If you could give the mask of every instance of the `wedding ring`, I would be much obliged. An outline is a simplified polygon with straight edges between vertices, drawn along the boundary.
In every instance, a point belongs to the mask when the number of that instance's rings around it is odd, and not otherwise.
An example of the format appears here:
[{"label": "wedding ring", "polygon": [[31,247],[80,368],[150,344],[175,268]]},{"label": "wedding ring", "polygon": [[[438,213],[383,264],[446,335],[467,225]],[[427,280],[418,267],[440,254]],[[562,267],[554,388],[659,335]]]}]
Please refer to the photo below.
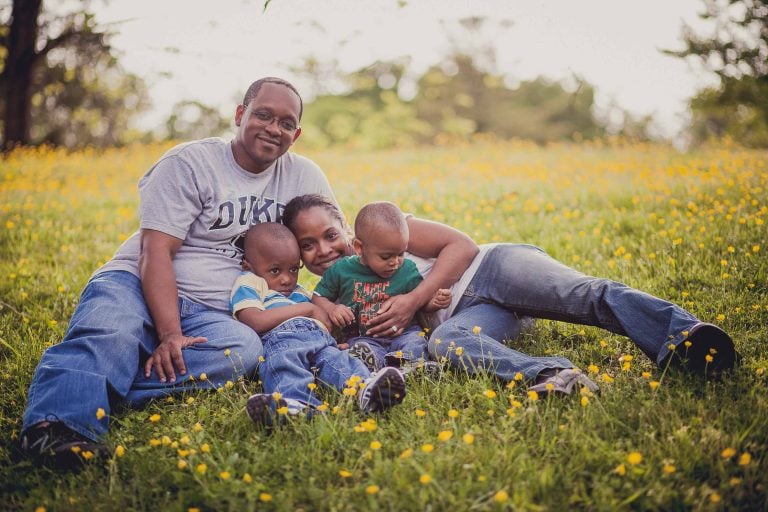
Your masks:
[{"label": "wedding ring", "polygon": [[397,333],[398,329],[398,327],[393,325],[391,328],[392,328],[393,333]]}]

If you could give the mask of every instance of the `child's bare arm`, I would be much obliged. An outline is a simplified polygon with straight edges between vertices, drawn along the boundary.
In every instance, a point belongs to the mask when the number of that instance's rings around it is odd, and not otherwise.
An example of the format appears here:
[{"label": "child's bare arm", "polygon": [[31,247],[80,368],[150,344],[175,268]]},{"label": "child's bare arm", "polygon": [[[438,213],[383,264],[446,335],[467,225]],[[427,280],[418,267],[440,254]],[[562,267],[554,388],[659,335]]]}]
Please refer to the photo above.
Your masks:
[{"label": "child's bare arm", "polygon": [[299,303],[271,309],[264,310],[254,307],[245,308],[237,312],[236,316],[238,320],[244,323],[260,334],[275,328],[280,324],[292,318],[301,316],[318,319],[330,328],[331,326],[327,314],[319,307],[311,303]]},{"label": "child's bare arm", "polygon": [[333,324],[338,327],[343,327],[352,324],[355,320],[354,314],[350,308],[342,304],[337,304],[324,297],[314,294],[312,298],[312,303],[320,307],[326,313]]}]

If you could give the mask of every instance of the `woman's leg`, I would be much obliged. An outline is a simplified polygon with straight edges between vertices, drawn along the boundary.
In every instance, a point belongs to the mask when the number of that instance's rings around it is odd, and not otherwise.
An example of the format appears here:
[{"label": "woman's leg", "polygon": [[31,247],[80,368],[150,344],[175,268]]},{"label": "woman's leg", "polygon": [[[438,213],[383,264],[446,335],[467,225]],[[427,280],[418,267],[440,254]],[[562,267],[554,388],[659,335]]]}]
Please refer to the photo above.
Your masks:
[{"label": "woman's leg", "polygon": [[693,331],[718,339],[705,340],[718,348],[713,366],[724,370],[734,364],[735,353],[732,342],[726,334],[713,326],[701,330],[703,324],[689,312],[674,304],[614,281],[588,276],[564,265],[550,257],[540,249],[530,245],[502,244],[492,249],[486,256],[464,295],[480,300],[492,302],[518,314],[601,327],[615,333],[628,336],[653,361],[661,366],[670,353],[670,345],[678,347],[689,337],[694,340]]},{"label": "woman's leg", "polygon": [[471,375],[484,370],[505,381],[512,381],[518,372],[527,380],[533,381],[543,370],[575,367],[568,359],[560,357],[533,357],[512,349],[497,341],[516,337],[520,331],[520,322],[516,314],[495,304],[487,303],[464,297],[457,308],[458,312],[434,330],[428,344],[429,353],[436,361],[446,357],[453,366],[466,369]]}]

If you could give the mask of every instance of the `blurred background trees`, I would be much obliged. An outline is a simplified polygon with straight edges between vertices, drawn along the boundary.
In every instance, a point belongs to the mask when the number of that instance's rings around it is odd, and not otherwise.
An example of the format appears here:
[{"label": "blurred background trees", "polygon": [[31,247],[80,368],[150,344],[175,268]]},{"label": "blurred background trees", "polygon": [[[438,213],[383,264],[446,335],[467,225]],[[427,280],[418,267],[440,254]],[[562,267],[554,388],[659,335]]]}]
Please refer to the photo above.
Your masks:
[{"label": "blurred background trees", "polygon": [[720,80],[719,87],[702,90],[691,101],[692,120],[690,130],[693,143],[697,144],[712,138],[729,137],[741,144],[751,147],[768,147],[768,0],[703,0],[704,10],[700,16],[709,23],[711,29],[705,33],[697,33],[687,25],[682,28],[682,39],[685,45],[683,50],[666,52],[682,58],[689,58],[699,62],[708,70],[717,74]]},{"label": "blurred background trees", "polygon": [[[367,149],[430,143],[452,137],[461,139],[477,135],[525,139],[539,143],[600,138],[611,134],[648,141],[652,117],[635,118],[615,104],[609,114],[596,108],[594,87],[578,76],[556,80],[540,78],[514,83],[496,67],[493,33],[515,29],[512,21],[473,17],[443,26],[450,46],[442,60],[416,76],[406,56],[390,62],[375,62],[349,73],[340,73],[337,61],[321,62],[311,56],[290,71],[318,87],[307,96],[302,145],[320,148],[338,144]],[[70,147],[122,145],[135,140],[175,139],[184,140],[232,133],[232,118],[203,103],[180,98],[163,125],[151,130],[136,128],[136,120],[150,107],[147,82],[120,67],[120,56],[109,44],[118,26],[98,26],[88,0],[71,0],[62,4],[45,3],[41,0],[13,0],[11,5],[0,4],[0,131],[4,150],[17,145],[53,144]],[[703,18],[710,22],[711,32],[700,34],[685,25],[682,30],[683,48],[665,53],[699,62],[720,78],[720,86],[703,90],[690,100],[691,120],[688,139],[695,145],[725,135],[746,146],[768,146],[768,7],[765,0],[703,0]],[[324,87],[332,81],[337,87]]]},{"label": "blurred background trees", "polygon": [[148,106],[147,88],[142,80],[120,68],[117,57],[108,43],[110,34],[103,28],[97,26],[87,1],[69,3],[70,12],[54,12],[44,9],[42,0],[13,0],[12,5],[0,6],[0,19],[4,20],[0,40],[0,112],[2,116],[3,149],[16,145],[41,144],[45,143],[70,147],[92,145],[102,146],[118,144],[135,135],[129,132],[130,120]]}]

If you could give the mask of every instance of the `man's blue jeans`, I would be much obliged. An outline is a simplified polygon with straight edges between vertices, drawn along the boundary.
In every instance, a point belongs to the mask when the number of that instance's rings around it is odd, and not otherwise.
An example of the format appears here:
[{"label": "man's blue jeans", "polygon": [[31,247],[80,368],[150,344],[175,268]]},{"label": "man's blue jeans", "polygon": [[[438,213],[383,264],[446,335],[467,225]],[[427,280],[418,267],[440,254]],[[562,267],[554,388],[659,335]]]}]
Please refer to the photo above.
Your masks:
[{"label": "man's blue jeans", "polygon": [[312,320],[300,316],[283,323],[262,336],[266,359],[259,365],[259,374],[262,380],[263,392],[267,394],[278,392],[286,399],[295,400],[315,408],[323,404],[310,387],[315,378],[312,368],[316,368],[318,373],[317,378],[325,385],[340,391],[346,387],[345,383],[353,376],[358,376],[363,380],[370,378],[370,372],[361,361],[338,349],[335,340]]},{"label": "man's blue jeans", "polygon": [[[588,276],[558,262],[537,247],[520,244],[501,244],[489,250],[459,302],[451,318],[436,328],[431,337],[428,348],[433,358],[448,357],[451,362],[467,368],[471,372],[480,367],[505,380],[511,380],[518,371],[527,379],[532,379],[545,368],[574,367],[566,358],[531,357],[502,345],[501,340],[514,340],[520,333],[520,318],[526,316],[601,327],[611,332],[627,336],[657,365],[661,365],[669,352],[669,344],[680,345],[685,339],[684,333],[699,321],[693,315],[676,305],[614,281]],[[461,356],[456,355],[456,347],[463,347]],[[479,333],[472,332],[475,325],[481,328]]]},{"label": "man's blue jeans", "polygon": [[402,334],[390,338],[386,337],[382,337],[376,338],[368,336],[361,336],[350,338],[348,341],[350,348],[359,342],[366,342],[371,348],[373,352],[377,367],[382,367],[394,361],[412,361],[428,359],[427,344],[425,337],[421,335],[422,329],[418,325],[414,325],[407,328]]},{"label": "man's blue jeans", "polygon": [[[96,440],[105,435],[108,428],[108,416],[98,420],[96,413],[101,407],[108,415],[112,405],[122,401],[135,404],[183,390],[214,388],[254,372],[263,351],[261,341],[255,332],[225,312],[212,310],[183,298],[178,299],[182,331],[186,336],[205,336],[209,341],[185,348],[182,352],[187,369],[187,375],[178,375],[174,383],[160,383],[154,371],[148,379],[144,377],[143,364],[155,349],[158,341],[151,317],[145,303],[139,278],[128,272],[112,271],[102,273],[91,279],[84,289],[63,341],[46,350],[36,370],[29,390],[27,408],[23,417],[23,429],[42,421],[61,421],[68,427],[86,437]],[[200,377],[204,372],[207,378],[203,381]]]}]

